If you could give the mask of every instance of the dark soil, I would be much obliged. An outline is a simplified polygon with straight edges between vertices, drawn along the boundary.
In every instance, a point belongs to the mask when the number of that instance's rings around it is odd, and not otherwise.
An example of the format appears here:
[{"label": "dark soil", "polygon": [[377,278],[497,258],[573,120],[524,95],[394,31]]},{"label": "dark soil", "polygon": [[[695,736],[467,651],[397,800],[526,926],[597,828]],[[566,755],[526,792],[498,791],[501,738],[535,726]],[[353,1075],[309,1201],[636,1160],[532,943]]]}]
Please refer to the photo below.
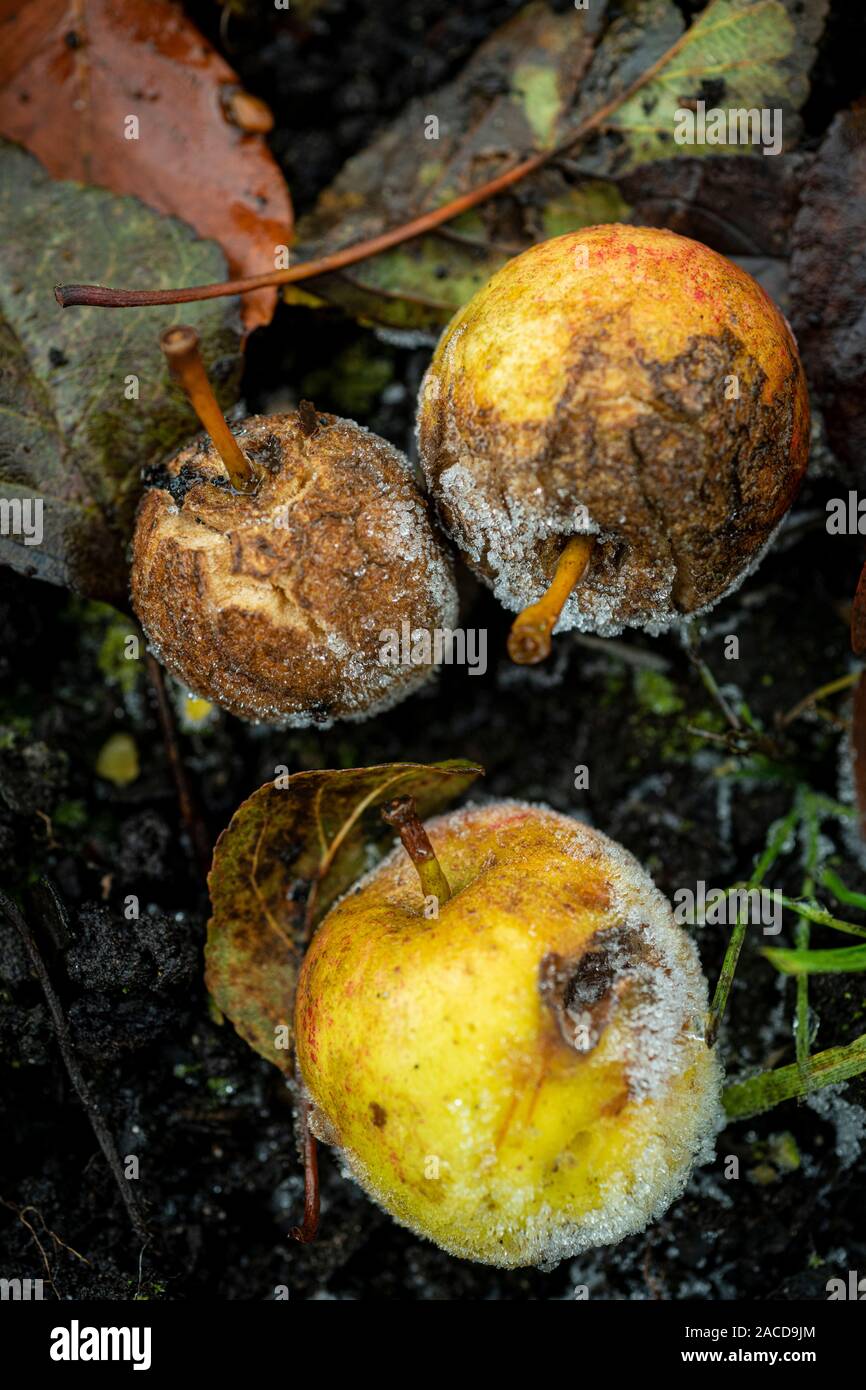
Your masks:
[{"label": "dark soil", "polygon": [[[45,1001],[11,925],[0,929],[0,1051],[7,1136],[0,1163],[0,1275],[50,1278],[58,1297],[267,1300],[284,1284],[294,1299],[566,1299],[580,1283],[600,1298],[824,1298],[827,1278],[866,1267],[858,1119],[866,1094],[862,1077],[824,1112],[792,1102],[722,1134],[715,1162],[695,1177],[685,1197],[644,1234],[557,1268],[505,1273],[451,1258],[403,1231],[372,1205],[322,1150],[322,1235],[310,1248],[291,1244],[286,1233],[301,1215],[303,1180],[293,1141],[290,1097],[282,1077],[210,1013],[201,964],[208,900],[183,827],[145,666],[111,658],[128,619],[3,571],[0,579],[0,845],[8,887],[24,904],[86,1078],[123,1159],[138,1158],[137,1196],[152,1236],[137,1236],[62,1059]],[[846,693],[783,726],[778,720],[810,691],[852,670],[846,617],[863,558],[863,542],[826,536],[823,506],[840,488],[826,472],[808,484],[782,537],[755,576],[704,621],[701,653],[730,698],[742,698],[769,740],[739,761],[755,778],[731,780],[727,724],[676,635],[605,643],[562,638],[548,667],[519,671],[504,658],[508,620],[485,590],[463,573],[464,626],[488,629],[489,669],[481,678],[447,667],[436,685],[378,720],[321,731],[275,735],[222,715],[179,738],[213,841],[240,802],[284,764],[295,769],[467,756],[487,767],[482,794],[539,800],[589,819],[635,852],[665,892],[701,879],[718,886],[745,878],[800,780],[834,797],[846,789]],[[446,80],[513,5],[491,0],[447,9],[431,0],[314,6],[309,18],[231,15],[223,32],[226,56],[278,117],[273,142],[301,211],[349,156],[409,98]],[[350,415],[411,450],[414,400],[429,352],[387,345],[335,312],[285,308],[249,345],[245,398],[258,411],[313,395],[318,407]],[[749,935],[720,1046],[732,1075],[792,1061],[794,992],[759,954],[763,940]],[[852,62],[864,39],[860,7],[837,4],[822,48],[807,114],[808,149],[861,84]],[[849,1041],[865,1030],[863,975],[819,977],[812,989],[817,1049]],[[113,733],[132,735],[141,774],[123,789],[96,774],[97,755]],[[855,837],[826,822],[827,852],[850,888],[866,889]],[[714,981],[725,949],[725,928],[696,931],[707,975]],[[771,884],[798,895],[803,877],[796,852],[783,861]],[[66,924],[31,890],[47,873],[66,905]],[[219,10],[204,0],[187,8],[218,43]],[[574,791],[576,765],[591,766],[590,790]],[[739,636],[739,660],[725,660],[724,637]],[[129,894],[140,899],[138,923],[123,916]],[[725,1179],[728,1155],[740,1159],[739,1181]],[[119,685],[123,665],[140,671]]]}]

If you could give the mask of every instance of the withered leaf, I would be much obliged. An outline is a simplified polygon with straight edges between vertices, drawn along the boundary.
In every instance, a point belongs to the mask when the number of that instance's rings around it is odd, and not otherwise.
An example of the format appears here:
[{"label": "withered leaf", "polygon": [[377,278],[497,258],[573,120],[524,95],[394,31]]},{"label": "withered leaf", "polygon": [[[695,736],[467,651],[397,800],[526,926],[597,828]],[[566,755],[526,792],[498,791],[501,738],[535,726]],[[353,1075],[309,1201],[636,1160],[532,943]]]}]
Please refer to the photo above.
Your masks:
[{"label": "withered leaf", "polygon": [[852,604],[850,621],[851,641],[852,649],[855,655],[861,658],[866,658],[866,564],[863,565]]},{"label": "withered leaf", "polygon": [[8,524],[0,536],[0,561],[22,572],[124,606],[127,592],[125,550],[143,468],[156,462],[197,430],[195,419],[180,390],[171,384],[158,344],[160,331],[174,322],[188,321],[198,329],[205,357],[225,408],[235,399],[240,366],[240,339],[236,300],[216,300],[175,309],[143,309],[131,314],[106,314],[91,308],[64,315],[53,299],[58,266],[73,278],[93,269],[109,278],[116,265],[126,265],[133,280],[170,284],[178,279],[219,279],[225,272],[225,260],[216,244],[197,240],[189,228],[144,206],[139,200],[50,179],[33,157],[0,140],[0,497],[10,507],[42,505],[42,543],[31,544]]},{"label": "withered leaf", "polygon": [[837,458],[849,469],[852,482],[861,484],[866,476],[866,318],[863,311],[866,289],[866,105],[836,115],[826,134],[802,190],[801,205],[793,230],[791,265],[791,320],[811,384],[823,407],[828,440]]},{"label": "withered leaf", "polygon": [[435,764],[397,763],[365,768],[300,772],[288,777],[285,787],[269,781],[242,804],[217,842],[209,883],[213,914],[208,927],[206,983],[216,1003],[246,1041],[264,1057],[288,1073],[292,1070],[292,1049],[278,1046],[277,1028],[291,1029],[295,983],[308,939],[330,907],[394,840],[394,832],[381,820],[380,807],[397,796],[413,795],[422,820],[436,813],[462,794],[484,770],[460,758]]},{"label": "withered leaf", "polygon": [[[604,2],[557,16],[543,2],[526,6],[485,41],[453,82],[410,103],[388,130],[348,162],[312,212],[299,223],[298,258],[310,259],[395,226],[493,177],[534,151],[552,147],[592,54],[593,37],[603,19]],[[313,292],[364,320],[398,329],[436,331],[504,261],[534,241],[574,227],[620,218],[624,209],[614,187],[600,183],[574,190],[558,171],[550,170],[514,188],[513,196],[496,200],[450,222],[438,231],[309,285]]]},{"label": "withered leaf", "polygon": [[[809,92],[808,76],[829,5],[828,0],[711,0],[692,22],[666,60],[633,95],[626,97],[604,122],[608,157],[619,172],[674,154],[709,157],[721,154],[762,156],[753,144],[740,142],[741,131],[724,122],[719,143],[676,144],[677,110],[695,109],[701,100],[705,110],[776,112],[775,129],[787,152],[796,144],[801,128],[798,113]],[[647,43],[657,44],[662,27],[671,34],[680,8],[670,0],[642,0],[610,28],[609,49],[618,41],[632,42],[613,73],[603,50],[587,77],[585,101],[600,77],[607,100],[630,83],[637,63],[646,68],[654,61]],[[642,32],[635,54],[634,31]],[[575,117],[584,117],[580,107]]]},{"label": "withered leaf", "polygon": [[861,839],[866,843],[866,677],[862,672],[854,689],[850,738],[854,787],[859,820],[858,821]]},{"label": "withered leaf", "polygon": [[738,156],[720,155],[711,160],[697,157],[670,158],[646,165],[617,179],[619,192],[631,208],[631,220],[640,225],[664,227],[695,239],[728,256],[787,257],[793,223],[798,210],[803,179],[811,167],[813,156],[805,153],[793,153],[782,158],[744,159]]},{"label": "withered leaf", "polygon": [[[643,220],[628,196],[640,190],[641,167],[651,161],[753,156],[764,164],[777,162],[738,142],[698,147],[674,142],[675,114],[681,103],[760,108],[769,104],[781,110],[786,150],[798,134],[797,112],[808,91],[807,76],[826,9],[826,0],[811,0],[804,12],[798,0],[713,0],[686,31],[680,7],[671,0],[633,0],[617,18],[602,0],[585,11],[553,13],[543,4],[530,4],[485,42],[455,81],[415,102],[364,153],[350,160],[299,227],[299,258],[312,259],[400,224],[479,186],[532,154],[559,148],[588,119],[604,110],[600,129],[551,164],[434,231],[337,273],[309,282],[307,290],[286,289],[290,301],[312,293],[365,321],[392,329],[434,332],[509,258],[539,240],[600,222]],[[648,81],[630,97],[629,88],[646,73]],[[627,192],[623,180],[632,172],[635,178]]]},{"label": "withered leaf", "polygon": [[[75,179],[123,194],[135,194],[154,209],[178,216],[224,249],[232,278],[273,268],[276,245],[288,244],[293,222],[287,187],[261,133],[243,129],[238,120],[248,125],[238,78],[229,65],[193,26],[175,0],[88,0],[88,4],[23,0],[0,16],[0,134],[29,148],[55,178]],[[276,290],[266,289],[244,297],[243,312],[247,330],[270,321],[276,302]],[[78,235],[73,222],[68,234]]]}]

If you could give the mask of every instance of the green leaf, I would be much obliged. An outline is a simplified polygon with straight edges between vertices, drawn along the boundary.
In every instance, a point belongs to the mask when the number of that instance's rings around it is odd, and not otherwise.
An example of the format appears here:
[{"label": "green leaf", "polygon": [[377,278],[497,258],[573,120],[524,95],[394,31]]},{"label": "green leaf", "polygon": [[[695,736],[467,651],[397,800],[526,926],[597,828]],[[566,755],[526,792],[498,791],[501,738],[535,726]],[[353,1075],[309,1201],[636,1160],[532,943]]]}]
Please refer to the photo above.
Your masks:
[{"label": "green leaf", "polygon": [[713,0],[692,24],[675,53],[646,84],[611,115],[607,124],[626,141],[625,159],[617,161],[617,172],[654,160],[681,154],[706,156],[754,153],[754,145],[735,143],[677,145],[674,140],[677,110],[703,99],[707,109],[780,111],[785,148],[790,150],[801,130],[797,114],[808,93],[808,74],[827,9],[826,0],[815,0],[805,7],[796,0]]},{"label": "green leaf", "polygon": [[840,1084],[866,1071],[866,1035],[862,1035],[849,1044],[825,1050],[810,1057],[802,1064],[797,1063],[761,1073],[744,1081],[730,1084],[725,1088],[722,1098],[724,1108],[729,1121],[744,1119],[764,1112],[789,1099],[801,1098],[826,1086]]},{"label": "green leaf", "polygon": [[[112,313],[97,309],[60,310],[52,292],[58,280],[125,278],[140,287],[223,279],[226,262],[215,244],[198,240],[186,225],[150,210],[136,199],[50,179],[35,160],[15,146],[0,141],[0,499],[43,499],[42,544],[25,544],[19,535],[0,535],[0,562],[27,574],[124,606],[127,587],[124,548],[130,534],[141,471],[180,445],[199,428],[182,394],[170,383],[157,339],[171,323],[190,322],[196,327],[224,407],[235,399],[240,363],[237,309],[235,300]],[[135,377],[140,398],[127,400],[126,393]]]},{"label": "green leaf", "polygon": [[813,901],[791,899],[777,892],[776,899],[784,907],[797,913],[801,920],[824,926],[848,934],[866,938],[866,927],[860,926],[835,917]]},{"label": "green leaf", "polygon": [[841,879],[828,865],[821,874],[821,883],[830,890],[836,900],[846,905],[866,910],[866,894],[849,889]]},{"label": "green leaf", "polygon": [[767,948],[761,953],[782,973],[799,976],[817,973],[846,973],[866,970],[866,945],[822,950],[800,950],[780,948]]},{"label": "green leaf", "polygon": [[284,788],[267,783],[241,805],[217,843],[209,883],[213,915],[208,927],[206,980],[216,1005],[253,1049],[288,1073],[292,1071],[293,1055],[289,1046],[278,1047],[278,1027],[291,1032],[295,984],[308,940],[329,908],[361,874],[374,865],[394,840],[394,832],[378,815],[379,808],[398,795],[413,795],[422,820],[436,813],[462,794],[484,770],[459,758],[435,764],[396,763],[368,768],[312,771],[293,774]]}]

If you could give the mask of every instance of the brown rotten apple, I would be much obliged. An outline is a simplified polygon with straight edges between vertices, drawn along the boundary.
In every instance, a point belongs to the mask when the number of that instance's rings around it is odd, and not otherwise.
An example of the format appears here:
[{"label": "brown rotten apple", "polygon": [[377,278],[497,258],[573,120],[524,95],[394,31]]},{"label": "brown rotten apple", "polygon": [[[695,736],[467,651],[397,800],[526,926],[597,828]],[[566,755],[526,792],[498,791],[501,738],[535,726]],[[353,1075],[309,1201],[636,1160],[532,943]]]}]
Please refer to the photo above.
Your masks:
[{"label": "brown rotten apple", "polygon": [[540,243],[505,265],[453,319],[442,338],[420,392],[419,435],[423,467],[446,528],[471,565],[510,610],[522,611],[509,644],[515,660],[537,660],[547,653],[552,626],[613,634],[628,625],[664,626],[681,615],[703,610],[733,588],[760,556],[796,493],[807,463],[809,421],[806,385],[792,334],[777,308],[750,275],[701,244],[664,230],[615,225],[595,227]]},{"label": "brown rotten apple", "polygon": [[200,437],[150,477],[138,514],[133,548],[132,595],[135,611],[159,660],[194,692],[247,719],[293,725],[363,717],[397,702],[429,678],[432,666],[383,660],[384,632],[454,627],[457,601],[450,559],[435,534],[404,457],[388,443],[351,421],[318,413],[307,402],[295,413],[248,418],[229,431],[207,386],[191,329],[173,329],[162,343],[215,442]]}]

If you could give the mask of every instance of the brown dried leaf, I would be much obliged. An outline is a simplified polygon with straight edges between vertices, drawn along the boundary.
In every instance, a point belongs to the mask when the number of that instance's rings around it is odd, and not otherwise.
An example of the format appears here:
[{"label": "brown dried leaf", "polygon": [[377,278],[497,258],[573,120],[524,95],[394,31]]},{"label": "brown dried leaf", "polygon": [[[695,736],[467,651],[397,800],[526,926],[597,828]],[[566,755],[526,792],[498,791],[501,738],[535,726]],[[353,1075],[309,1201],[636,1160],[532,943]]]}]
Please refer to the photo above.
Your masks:
[{"label": "brown dried leaf", "polygon": [[850,621],[852,650],[859,658],[866,658],[866,564],[863,565],[852,604]]},{"label": "brown dried leaf", "polygon": [[862,673],[854,689],[851,731],[850,735],[854,784],[861,838],[866,842],[866,676]]},{"label": "brown dried leaf", "polygon": [[484,769],[460,758],[435,764],[396,763],[366,768],[312,771],[292,774],[285,789],[268,782],[242,804],[217,842],[209,883],[213,914],[208,928],[206,983],[219,1009],[230,1018],[240,1035],[261,1055],[288,1073],[292,1072],[292,1049],[276,1046],[276,1029],[282,1024],[291,1032],[295,983],[308,940],[331,905],[391,844],[395,835],[377,813],[383,804],[398,795],[413,795],[422,819],[438,812],[466,790]]},{"label": "brown dried leaf", "polygon": [[794,224],[790,282],[792,323],[811,384],[823,406],[828,440],[835,454],[851,471],[854,482],[863,481],[866,452],[866,317],[863,312],[866,284],[866,104],[837,115],[829,128],[803,188],[800,211]]}]

